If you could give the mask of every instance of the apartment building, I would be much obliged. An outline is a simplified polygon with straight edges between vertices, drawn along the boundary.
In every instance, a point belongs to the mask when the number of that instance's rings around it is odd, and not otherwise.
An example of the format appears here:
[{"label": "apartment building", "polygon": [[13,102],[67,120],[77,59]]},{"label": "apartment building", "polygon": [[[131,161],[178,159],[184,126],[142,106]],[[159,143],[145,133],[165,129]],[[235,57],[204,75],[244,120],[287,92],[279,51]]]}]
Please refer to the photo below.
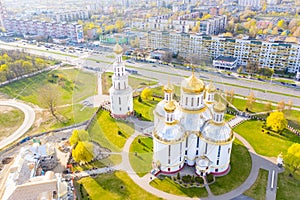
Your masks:
[{"label": "apartment building", "polygon": [[58,22],[68,22],[80,20],[84,20],[89,19],[89,12],[86,10],[80,10],[76,11],[64,11],[56,13],[51,17]]},{"label": "apartment building", "polygon": [[[192,28],[196,25],[198,21],[193,19],[199,17],[199,13],[195,12],[188,15],[181,16],[174,20],[170,19],[171,15],[166,15],[162,16],[152,17],[146,20],[136,19],[132,22],[132,28],[145,31],[163,31],[172,30],[180,32],[189,33]],[[199,33],[207,34],[216,35],[223,32],[225,30],[227,23],[227,19],[226,15],[221,15],[223,16],[217,16],[210,19],[200,21],[200,28]]]},{"label": "apartment building", "polygon": [[47,22],[34,20],[18,19],[10,18],[12,19],[4,19],[4,25],[7,32],[12,32],[17,35],[35,35],[39,36],[56,38],[67,37],[73,42],[75,42],[79,43],[84,41],[83,30],[83,26],[76,23],[70,23],[62,22],[64,23],[54,22]]},{"label": "apartment building", "polygon": [[261,7],[261,0],[238,0],[238,6],[244,8],[248,7],[252,8],[257,9]]},{"label": "apartment building", "polygon": [[237,65],[247,65],[247,62],[251,61],[256,62],[262,67],[268,67],[274,69],[286,70],[288,72],[295,73],[299,71],[300,61],[300,45],[295,43],[287,43],[282,41],[278,41],[270,39],[266,41],[253,40],[247,39],[242,39],[219,37],[183,33],[152,31],[148,33],[148,43],[149,47],[155,49],[168,48],[174,53],[179,53],[180,56],[187,57],[192,54],[196,54],[205,58],[212,60],[220,56],[233,57],[237,59]]}]

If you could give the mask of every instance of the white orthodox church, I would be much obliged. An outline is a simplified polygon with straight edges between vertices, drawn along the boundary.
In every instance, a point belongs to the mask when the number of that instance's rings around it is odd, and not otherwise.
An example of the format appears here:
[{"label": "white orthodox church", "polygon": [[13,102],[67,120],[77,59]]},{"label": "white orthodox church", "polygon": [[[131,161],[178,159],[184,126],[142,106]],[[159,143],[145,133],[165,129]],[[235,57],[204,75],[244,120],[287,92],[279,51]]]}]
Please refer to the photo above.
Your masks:
[{"label": "white orthodox church", "polygon": [[133,112],[133,99],[132,95],[133,91],[131,87],[129,86],[128,81],[128,74],[125,69],[125,64],[122,60],[122,55],[123,51],[122,47],[118,44],[113,49],[116,55],[116,60],[113,64],[113,73],[114,73],[112,77],[112,86],[109,91],[110,96],[111,114],[114,118],[125,118]]},{"label": "white orthodox church", "polygon": [[209,173],[216,174],[225,174],[229,169],[230,158],[232,145],[234,138],[233,132],[229,126],[224,120],[224,114],[227,107],[220,101],[216,102],[214,96],[216,89],[212,83],[206,86],[203,81],[197,78],[193,73],[189,78],[185,78],[181,84],[181,97],[179,103],[172,99],[173,93],[173,88],[171,84],[167,84],[164,88],[164,100],[160,101],[154,111],[153,149],[154,150],[153,159],[153,167],[164,173],[174,173],[180,171],[186,164],[190,166],[195,166],[195,170],[198,175],[203,176]]}]

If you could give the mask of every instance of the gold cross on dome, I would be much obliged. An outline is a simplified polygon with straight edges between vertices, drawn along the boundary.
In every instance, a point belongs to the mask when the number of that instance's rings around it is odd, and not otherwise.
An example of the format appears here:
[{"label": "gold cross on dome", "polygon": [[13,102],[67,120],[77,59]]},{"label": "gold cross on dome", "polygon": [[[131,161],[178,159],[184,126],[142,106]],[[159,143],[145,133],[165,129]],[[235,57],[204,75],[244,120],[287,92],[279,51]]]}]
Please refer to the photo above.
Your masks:
[{"label": "gold cross on dome", "polygon": [[195,69],[196,67],[192,64],[191,63],[192,73],[194,76]]}]

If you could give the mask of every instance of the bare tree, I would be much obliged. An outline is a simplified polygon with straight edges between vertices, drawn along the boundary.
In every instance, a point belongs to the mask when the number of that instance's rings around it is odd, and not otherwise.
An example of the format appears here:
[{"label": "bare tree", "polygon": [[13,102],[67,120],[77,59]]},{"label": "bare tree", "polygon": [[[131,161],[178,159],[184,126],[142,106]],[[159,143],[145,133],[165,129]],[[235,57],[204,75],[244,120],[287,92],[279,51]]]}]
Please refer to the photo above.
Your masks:
[{"label": "bare tree", "polygon": [[42,105],[48,109],[53,117],[60,122],[62,122],[62,121],[59,117],[57,111],[57,107],[59,99],[59,91],[55,85],[47,85],[40,89],[39,94],[39,99]]},{"label": "bare tree", "polygon": [[246,107],[246,111],[250,109],[252,109],[253,105],[253,104],[256,100],[255,96],[253,92],[252,90],[247,98]]}]

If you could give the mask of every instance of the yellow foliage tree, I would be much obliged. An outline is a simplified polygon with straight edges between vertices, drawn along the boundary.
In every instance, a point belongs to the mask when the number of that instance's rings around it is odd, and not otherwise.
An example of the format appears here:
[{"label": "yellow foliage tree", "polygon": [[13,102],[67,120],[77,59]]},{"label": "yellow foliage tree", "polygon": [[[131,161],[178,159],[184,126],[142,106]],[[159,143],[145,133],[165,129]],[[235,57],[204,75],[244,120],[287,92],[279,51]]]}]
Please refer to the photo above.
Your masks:
[{"label": "yellow foliage tree", "polygon": [[287,153],[284,157],[284,162],[287,167],[288,167],[292,174],[294,174],[300,170],[300,144],[298,143],[293,143],[289,148]]},{"label": "yellow foliage tree", "polygon": [[277,26],[280,28],[282,28],[284,25],[285,22],[282,18],[280,21],[279,19]]},{"label": "yellow foliage tree", "polygon": [[87,131],[83,130],[74,130],[70,138],[69,139],[70,144],[73,146],[73,145],[76,146],[79,141],[88,141],[89,139],[89,135]]},{"label": "yellow foliage tree", "polygon": [[93,143],[86,141],[79,141],[75,148],[75,149],[72,150],[72,156],[75,161],[81,163],[87,163],[93,160],[94,156],[93,147]]},{"label": "yellow foliage tree", "polygon": [[152,97],[152,90],[149,88],[144,88],[141,94],[141,97],[145,99],[148,99]]},{"label": "yellow foliage tree", "polygon": [[287,127],[288,124],[286,119],[285,118],[284,114],[281,112],[276,111],[276,112],[271,113],[267,118],[266,122],[266,126],[271,128],[273,131],[278,132],[282,131],[283,130]]}]

